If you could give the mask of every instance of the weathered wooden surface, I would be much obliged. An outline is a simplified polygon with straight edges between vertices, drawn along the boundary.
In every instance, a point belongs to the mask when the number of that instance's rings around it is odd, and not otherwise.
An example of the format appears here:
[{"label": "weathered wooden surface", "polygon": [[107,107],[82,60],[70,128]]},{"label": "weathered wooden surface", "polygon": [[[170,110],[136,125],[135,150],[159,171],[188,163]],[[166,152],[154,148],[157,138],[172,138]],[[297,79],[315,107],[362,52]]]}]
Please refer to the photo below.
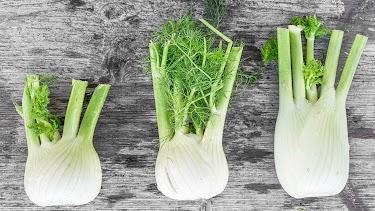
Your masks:
[{"label": "weathered wooden surface", "polygon": [[[147,44],[152,30],[169,18],[174,18],[189,11],[198,16],[202,15],[203,5],[202,1],[118,0],[105,1],[79,0],[15,0],[0,2],[0,195],[0,209],[8,210],[13,209],[22,210],[39,209],[26,197],[23,186],[23,174],[27,152],[22,122],[14,110],[12,102],[21,99],[24,76],[28,73],[51,73],[58,77],[58,82],[52,89],[52,110],[63,116],[70,90],[70,78],[87,79],[93,84],[108,82],[113,85],[96,130],[95,145],[102,162],[103,174],[102,191],[92,203],[78,207],[56,207],[52,209],[88,209],[195,210],[199,209],[236,210],[324,209],[347,210],[375,210],[375,64],[375,3],[371,0],[318,0],[314,1],[300,0],[254,0],[250,1],[234,0],[230,1],[229,11],[224,24],[224,32],[243,41],[246,45],[242,65],[246,71],[261,71],[264,76],[254,87],[244,90],[242,94],[233,98],[226,125],[224,143],[230,170],[230,178],[226,191],[209,201],[175,201],[167,199],[156,188],[154,176],[154,165],[157,153],[157,133],[151,81],[149,76],[142,71],[143,61],[147,54]],[[278,106],[276,66],[265,67],[261,65],[259,48],[268,36],[275,33],[275,27],[285,24],[293,14],[317,13],[328,25],[346,31],[343,52],[347,52],[356,33],[369,35],[369,41],[358,68],[347,103],[348,122],[350,141],[350,179],[344,191],[337,196],[320,198],[292,199],[281,188],[275,174],[273,156],[273,133]],[[323,39],[317,53],[322,56],[327,45],[327,39]]]}]

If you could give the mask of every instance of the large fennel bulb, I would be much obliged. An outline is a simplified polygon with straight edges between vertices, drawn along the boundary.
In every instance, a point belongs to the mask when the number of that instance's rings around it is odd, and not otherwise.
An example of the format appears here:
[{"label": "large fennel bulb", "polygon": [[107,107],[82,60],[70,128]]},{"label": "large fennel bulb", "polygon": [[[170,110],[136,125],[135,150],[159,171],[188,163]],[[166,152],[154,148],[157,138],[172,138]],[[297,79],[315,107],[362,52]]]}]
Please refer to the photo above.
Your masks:
[{"label": "large fennel bulb", "polygon": [[[318,65],[317,61],[309,57],[313,56],[313,50],[307,58],[307,62],[304,66],[301,38],[301,28],[296,26],[289,26],[289,29],[278,28],[277,33],[279,76],[279,111],[276,124],[274,149],[276,170],[279,181],[286,192],[293,197],[298,198],[335,195],[340,192],[344,187],[348,178],[349,168],[349,149],[345,103],[347,94],[367,38],[361,35],[356,36],[345,65],[338,85],[335,90],[334,86],[335,78],[342,40],[343,32],[338,30],[333,30],[330,41],[324,67]],[[316,86],[321,84],[320,91]]]},{"label": "large fennel bulb", "polygon": [[67,109],[64,125],[63,135],[61,139],[58,130],[59,126],[58,119],[47,110],[48,100],[48,86],[36,75],[29,75],[26,79],[25,87],[22,102],[22,107],[18,106],[17,109],[24,119],[28,149],[28,155],[25,169],[24,182],[25,190],[31,201],[40,206],[67,205],[79,205],[87,203],[93,200],[98,194],[100,190],[102,177],[100,161],[93,145],[93,137],[96,124],[101,110],[109,90],[109,85],[99,85],[95,90],[79,128],[80,117],[87,84],[85,81],[73,80],[73,86]]},{"label": "large fennel bulb", "polygon": [[225,50],[220,43],[219,47],[214,47],[214,39],[206,32],[199,28],[198,24],[189,17],[185,16],[178,21],[170,21],[158,31],[150,44],[150,59],[155,99],[160,146],[155,168],[155,175],[158,189],[167,197],[178,200],[208,199],[222,192],[228,182],[228,167],[222,144],[222,140],[225,118],[231,92],[242,52],[242,46],[232,48],[232,41],[205,21],[201,19],[202,23],[212,30],[228,43]]}]

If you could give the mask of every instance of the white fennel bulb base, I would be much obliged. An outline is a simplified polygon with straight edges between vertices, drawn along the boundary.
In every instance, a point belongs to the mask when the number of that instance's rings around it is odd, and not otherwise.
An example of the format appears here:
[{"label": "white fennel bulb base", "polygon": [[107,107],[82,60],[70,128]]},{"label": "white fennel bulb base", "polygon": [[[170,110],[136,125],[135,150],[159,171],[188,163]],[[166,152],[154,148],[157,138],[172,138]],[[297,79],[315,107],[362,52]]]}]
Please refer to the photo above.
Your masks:
[{"label": "white fennel bulb base", "polygon": [[80,205],[85,204],[91,201],[99,194],[101,187],[102,175],[100,161],[92,143],[88,143],[83,140],[61,140],[53,146],[47,145],[43,145],[35,152],[30,152],[26,164],[24,182],[25,190],[31,201],[40,206],[69,205]]},{"label": "white fennel bulb base", "polygon": [[276,123],[274,152],[275,154],[275,165],[278,178],[284,190],[290,195],[295,198],[326,196],[338,194],[345,186],[349,172],[349,147],[347,133],[345,106],[337,104],[334,89],[327,96],[323,96],[313,105],[308,104],[292,106],[288,109],[281,109]]},{"label": "white fennel bulb base", "polygon": [[202,142],[201,138],[194,134],[184,134],[179,132],[175,134],[173,139],[160,143],[160,147],[155,168],[155,175],[158,189],[165,195],[170,198],[178,200],[185,200],[208,199],[222,192],[227,184],[228,178],[228,167],[224,152],[220,143],[215,144],[211,143],[213,149],[209,151],[206,150],[205,143]]}]

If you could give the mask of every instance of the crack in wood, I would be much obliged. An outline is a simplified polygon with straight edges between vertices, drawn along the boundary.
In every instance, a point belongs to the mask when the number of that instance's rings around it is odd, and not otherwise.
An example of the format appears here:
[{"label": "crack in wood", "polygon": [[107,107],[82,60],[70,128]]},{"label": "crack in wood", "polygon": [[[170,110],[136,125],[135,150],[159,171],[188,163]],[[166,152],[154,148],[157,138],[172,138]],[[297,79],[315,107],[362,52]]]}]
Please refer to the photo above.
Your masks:
[{"label": "crack in wood", "polygon": [[248,184],[245,184],[244,188],[251,191],[255,191],[260,194],[266,194],[270,193],[270,191],[274,190],[278,190],[282,189],[281,185],[279,184],[274,184],[256,183],[252,183]]},{"label": "crack in wood", "polygon": [[364,211],[369,210],[364,204],[360,197],[358,195],[357,191],[351,183],[350,179],[343,191],[339,194],[339,196],[342,200],[342,201],[346,206],[349,210],[357,211]]}]

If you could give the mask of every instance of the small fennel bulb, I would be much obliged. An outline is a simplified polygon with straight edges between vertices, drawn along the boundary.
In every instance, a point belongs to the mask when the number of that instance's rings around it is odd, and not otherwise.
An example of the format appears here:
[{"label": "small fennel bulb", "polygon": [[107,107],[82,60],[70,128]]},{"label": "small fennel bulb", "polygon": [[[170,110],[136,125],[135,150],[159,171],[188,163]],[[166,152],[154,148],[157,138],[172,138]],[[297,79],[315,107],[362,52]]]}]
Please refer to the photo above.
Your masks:
[{"label": "small fennel bulb", "polygon": [[228,167],[222,144],[222,140],[225,118],[243,47],[242,46],[234,47],[232,41],[204,20],[199,20],[228,43],[224,50],[221,40],[218,46],[214,46],[214,39],[210,34],[199,27],[197,22],[193,21],[191,17],[185,16],[177,21],[171,21],[164,25],[161,30],[155,33],[153,40],[149,43],[151,68],[153,83],[160,145],[155,168],[155,175],[158,189],[167,197],[178,200],[208,199],[222,192],[228,182]]},{"label": "small fennel bulb", "polygon": [[[303,49],[301,39],[301,33],[304,26],[289,25],[288,29],[282,28],[277,28],[277,39],[279,79],[279,110],[276,124],[274,141],[275,165],[278,178],[284,190],[291,196],[297,198],[335,195],[343,189],[348,178],[349,170],[349,150],[347,124],[345,105],[347,96],[353,77],[368,37],[357,35],[352,46],[338,84],[337,88],[334,87],[337,68],[343,35],[343,31],[336,30],[332,31],[324,67],[319,61],[314,59],[313,40],[307,41],[311,43],[306,47],[306,60],[304,64]],[[314,39],[310,32],[315,31],[310,29],[304,31],[306,39]],[[314,15],[306,18],[316,18]]]},{"label": "small fennel bulb", "polygon": [[79,128],[80,119],[87,83],[88,82],[77,80],[73,80],[73,85],[67,109],[62,137],[59,134],[59,122],[58,118],[49,112],[47,108],[49,101],[49,91],[48,86],[43,77],[36,75],[28,75],[26,79],[22,102],[22,106],[16,105],[17,110],[24,120],[28,149],[28,155],[25,169],[24,182],[25,190],[31,201],[40,206],[67,205],[79,205],[87,203],[93,200],[98,194],[100,190],[102,177],[100,161],[93,145],[93,137],[96,124],[103,105],[109,90],[110,85],[100,85],[95,89]]}]

